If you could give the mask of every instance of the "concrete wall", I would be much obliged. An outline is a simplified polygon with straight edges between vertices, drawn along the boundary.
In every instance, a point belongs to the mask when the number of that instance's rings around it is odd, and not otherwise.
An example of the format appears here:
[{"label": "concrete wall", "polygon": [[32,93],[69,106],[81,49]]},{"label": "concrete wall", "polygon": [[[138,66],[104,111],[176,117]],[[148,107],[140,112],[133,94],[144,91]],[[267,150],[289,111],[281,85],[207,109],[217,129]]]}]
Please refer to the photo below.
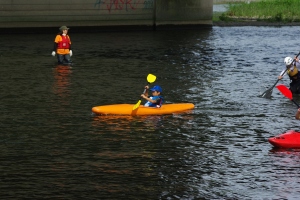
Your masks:
[{"label": "concrete wall", "polygon": [[0,28],[33,27],[57,27],[62,25],[73,26],[132,26],[139,25],[148,26],[173,25],[212,25],[212,18],[213,2],[210,0],[0,0]]},{"label": "concrete wall", "polygon": [[185,25],[189,24],[190,25],[195,24],[210,25],[212,24],[213,4],[212,0],[158,0],[156,4],[157,4],[156,9],[156,25],[165,25],[170,24],[181,25]]}]

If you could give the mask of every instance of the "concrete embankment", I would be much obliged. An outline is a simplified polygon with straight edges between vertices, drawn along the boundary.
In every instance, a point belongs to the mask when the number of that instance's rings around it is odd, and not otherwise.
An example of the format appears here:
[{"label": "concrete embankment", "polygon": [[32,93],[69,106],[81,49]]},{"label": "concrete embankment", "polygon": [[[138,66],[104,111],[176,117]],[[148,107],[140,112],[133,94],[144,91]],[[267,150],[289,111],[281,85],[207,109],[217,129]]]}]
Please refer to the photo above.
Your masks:
[{"label": "concrete embankment", "polygon": [[114,1],[108,0],[56,0],[26,0],[22,1],[0,1],[0,28],[15,28],[38,27],[57,27],[63,25],[75,27],[92,26],[100,27],[119,26],[127,27],[128,26],[143,26],[151,28],[165,26],[203,26],[212,26],[212,12],[213,2],[210,0],[191,0],[187,1],[177,0],[146,0],[124,1],[118,0]]}]

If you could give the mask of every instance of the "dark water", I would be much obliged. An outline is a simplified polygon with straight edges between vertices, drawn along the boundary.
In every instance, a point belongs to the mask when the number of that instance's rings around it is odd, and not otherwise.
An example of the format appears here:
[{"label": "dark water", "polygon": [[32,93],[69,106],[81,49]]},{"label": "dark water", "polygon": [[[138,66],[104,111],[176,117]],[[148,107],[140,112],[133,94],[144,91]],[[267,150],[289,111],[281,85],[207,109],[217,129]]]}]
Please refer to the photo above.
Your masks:
[{"label": "dark water", "polygon": [[[298,129],[300,123],[293,118],[297,107],[274,88],[272,100],[257,97],[275,83],[278,75],[282,69],[284,56],[295,56],[300,50],[297,40],[299,27],[214,27],[206,30],[180,31],[89,33],[69,33],[73,42],[73,68],[57,66],[51,54],[52,43],[56,32],[47,34],[1,35],[0,44],[1,73],[0,102],[1,117],[0,152],[0,195],[2,199],[206,199],[298,199],[300,195],[300,152],[295,150],[276,150],[267,142],[268,138],[292,129]],[[91,108],[98,105],[124,103],[136,103],[146,83],[146,77],[150,73],[157,75],[156,84],[162,85],[167,103],[192,102],[196,107],[193,112],[166,116],[134,117],[96,116],[92,114]],[[300,102],[300,98],[295,97],[296,101]],[[288,84],[286,79],[281,83]]]}]

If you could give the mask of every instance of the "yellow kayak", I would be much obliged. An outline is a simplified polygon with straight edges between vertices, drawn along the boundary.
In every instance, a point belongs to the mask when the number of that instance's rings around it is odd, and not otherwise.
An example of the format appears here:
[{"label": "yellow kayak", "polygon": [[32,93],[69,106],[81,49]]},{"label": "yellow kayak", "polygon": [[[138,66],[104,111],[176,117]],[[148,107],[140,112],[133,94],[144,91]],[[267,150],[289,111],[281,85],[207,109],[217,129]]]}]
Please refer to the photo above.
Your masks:
[{"label": "yellow kayak", "polygon": [[163,104],[161,108],[149,107],[145,107],[141,104],[137,109],[133,110],[132,110],[135,104],[119,104],[109,105],[97,106],[92,108],[92,112],[97,114],[112,115],[129,115],[133,116],[138,115],[163,115],[177,113],[186,111],[194,109],[194,104],[190,103],[178,103],[174,104]]}]

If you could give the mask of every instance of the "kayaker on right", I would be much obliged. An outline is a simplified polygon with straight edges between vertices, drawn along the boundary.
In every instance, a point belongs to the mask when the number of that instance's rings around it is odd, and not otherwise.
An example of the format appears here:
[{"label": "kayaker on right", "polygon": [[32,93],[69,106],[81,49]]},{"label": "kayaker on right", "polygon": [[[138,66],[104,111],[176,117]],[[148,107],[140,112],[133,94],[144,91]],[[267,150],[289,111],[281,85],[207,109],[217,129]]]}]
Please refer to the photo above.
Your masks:
[{"label": "kayaker on right", "polygon": [[[146,100],[148,101],[144,104],[144,106],[149,107],[155,107],[160,108],[162,105],[163,101],[163,97],[161,96],[162,90],[162,88],[161,87],[157,85],[150,89],[149,88],[148,84],[145,88],[146,89],[145,93],[140,96]],[[149,90],[152,91],[152,95],[150,98],[148,92]]]},{"label": "kayaker on right", "polygon": [[291,92],[295,94],[300,94],[300,74],[298,71],[299,68],[300,70],[300,63],[298,58],[296,56],[295,58],[295,62],[292,61],[294,60],[290,57],[286,57],[284,60],[285,66],[286,64],[286,69],[283,70],[280,74],[278,78],[280,81],[286,73],[289,77],[291,82],[290,83],[290,88]]}]

